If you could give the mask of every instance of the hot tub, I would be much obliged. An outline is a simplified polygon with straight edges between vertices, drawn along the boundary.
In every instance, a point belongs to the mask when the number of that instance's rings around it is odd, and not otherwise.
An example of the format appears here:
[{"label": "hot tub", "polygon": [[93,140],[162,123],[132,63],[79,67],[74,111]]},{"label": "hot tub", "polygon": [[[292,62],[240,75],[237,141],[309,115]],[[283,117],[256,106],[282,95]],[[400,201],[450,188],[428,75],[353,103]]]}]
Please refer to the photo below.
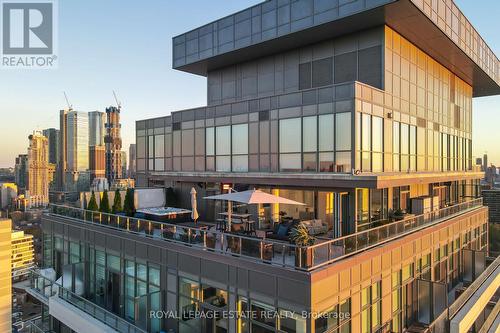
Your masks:
[{"label": "hot tub", "polygon": [[172,223],[191,222],[191,211],[185,209],[170,207],[156,207],[154,208],[146,208],[137,210],[138,215],[143,215],[145,219],[160,222],[168,223]]}]

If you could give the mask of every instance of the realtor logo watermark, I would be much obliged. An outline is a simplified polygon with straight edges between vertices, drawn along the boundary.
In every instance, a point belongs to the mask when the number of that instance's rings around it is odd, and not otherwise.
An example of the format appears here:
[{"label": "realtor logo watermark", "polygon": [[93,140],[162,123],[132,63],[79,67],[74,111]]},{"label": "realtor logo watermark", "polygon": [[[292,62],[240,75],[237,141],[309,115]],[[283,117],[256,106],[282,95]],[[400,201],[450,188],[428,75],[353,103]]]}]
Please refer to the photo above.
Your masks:
[{"label": "realtor logo watermark", "polygon": [[0,0],[1,6],[2,29],[1,36],[2,40],[1,45],[1,68],[48,69],[57,67],[57,4],[56,0]]}]

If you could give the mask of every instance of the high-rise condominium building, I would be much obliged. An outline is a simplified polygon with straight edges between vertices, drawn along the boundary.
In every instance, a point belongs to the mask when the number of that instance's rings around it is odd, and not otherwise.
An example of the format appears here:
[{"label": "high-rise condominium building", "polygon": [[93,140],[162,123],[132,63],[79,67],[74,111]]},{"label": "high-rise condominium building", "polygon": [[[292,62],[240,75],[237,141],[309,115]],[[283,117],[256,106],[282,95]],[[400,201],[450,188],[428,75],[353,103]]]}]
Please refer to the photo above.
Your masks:
[{"label": "high-rise condominium building", "polygon": [[136,174],[136,144],[130,144],[129,149],[129,158],[128,177],[131,178],[135,178]]},{"label": "high-rise condominium building", "polygon": [[[44,243],[52,250],[45,252],[44,265],[55,268],[57,278],[72,271],[71,281],[85,281],[84,299],[117,315],[111,326],[127,323],[145,331],[206,332],[457,332],[478,331],[490,312],[490,302],[499,286],[500,262],[488,254],[488,211],[479,196],[479,179],[484,176],[472,166],[472,98],[500,94],[500,61],[452,0],[357,0],[351,1],[269,0],[173,38],[173,68],[207,78],[208,106],[174,112],[164,117],[136,121],[137,187],[167,187],[167,201],[187,210],[196,191],[199,223],[167,223],[175,209],[149,210],[150,220],[86,213],[70,208],[55,208],[42,218]],[[232,219],[226,218],[226,202],[203,198],[231,191],[236,198]],[[255,193],[256,204],[241,204],[250,201],[242,191],[255,189],[269,194]],[[55,321],[71,326],[71,320],[54,312]],[[301,205],[282,204],[284,198],[299,201]]]},{"label": "high-rise condominium building", "polygon": [[104,146],[104,138],[106,134],[105,129],[106,117],[106,113],[97,111],[93,111],[88,113],[89,125],[89,146]]},{"label": "high-rise condominium building", "polygon": [[29,271],[34,265],[34,257],[33,236],[29,234],[25,234],[24,231],[13,231],[11,235],[11,243],[12,253],[11,257],[12,271],[12,276],[13,280],[19,280],[27,278],[29,275]]},{"label": "high-rise condominium building", "polygon": [[122,173],[121,150],[122,146],[120,116],[121,107],[110,107],[106,108],[106,116],[107,114],[105,143],[106,149],[106,177],[110,183],[115,179],[119,179],[123,177]]},{"label": "high-rise condominium building", "polygon": [[90,183],[88,174],[89,164],[89,133],[88,112],[71,111],[67,113],[66,128],[66,146],[67,150],[66,154],[66,190],[75,191],[82,189],[88,189]]},{"label": "high-rise condominium building", "polygon": [[26,154],[20,154],[15,160],[15,182],[19,189],[20,190],[24,190],[26,189],[27,177],[27,173],[28,155]]},{"label": "high-rise condominium building", "polygon": [[58,129],[52,128],[48,128],[50,129],[46,129],[42,132],[45,137],[47,137],[48,141],[49,153],[49,163],[57,165],[59,158],[59,136],[60,134]]},{"label": "high-rise condominium building", "polygon": [[49,155],[48,139],[39,132],[35,132],[29,136],[28,159],[28,174],[26,196],[29,201],[29,207],[43,206],[49,203],[49,161],[48,163]]}]

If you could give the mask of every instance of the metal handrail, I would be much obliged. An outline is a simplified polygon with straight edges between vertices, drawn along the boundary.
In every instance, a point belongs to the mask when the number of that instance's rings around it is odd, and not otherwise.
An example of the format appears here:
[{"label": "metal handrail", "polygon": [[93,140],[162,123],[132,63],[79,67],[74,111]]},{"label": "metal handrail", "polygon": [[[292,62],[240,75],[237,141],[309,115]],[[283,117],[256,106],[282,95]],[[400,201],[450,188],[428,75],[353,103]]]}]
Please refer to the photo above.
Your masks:
[{"label": "metal handrail", "polygon": [[[63,287],[63,286],[33,270],[30,270],[30,287],[45,297],[57,296],[67,302],[101,322],[122,333],[145,333],[147,332],[115,314],[110,312],[96,304],[82,297]],[[39,291],[39,280],[42,279],[42,285],[43,289]],[[49,296],[45,295],[46,287],[50,287]]]},{"label": "metal handrail", "polygon": [[460,310],[465,304],[487,279],[491,276],[500,265],[500,255],[491,263],[479,277],[470,284],[467,288],[449,307],[449,319],[453,318]]},{"label": "metal handrail", "polygon": [[493,325],[496,320],[497,317],[500,313],[500,302],[497,302],[496,304],[483,324],[481,328],[478,333],[487,333]]},{"label": "metal handrail", "polygon": [[[437,223],[442,220],[475,208],[482,206],[482,197],[437,210],[352,234],[333,239],[318,238],[322,242],[309,246],[298,246],[294,244],[263,238],[257,238],[236,234],[160,222],[106,213],[91,211],[79,208],[52,204],[48,205],[52,215],[74,218],[79,221],[129,232],[135,234],[159,239],[221,253],[244,257],[299,270],[310,271],[359,252],[403,235]],[[280,260],[276,260],[274,256],[277,252],[281,254]],[[273,251],[270,259],[268,251]],[[271,250],[267,249],[268,244],[273,248]]]},{"label": "metal handrail", "polygon": [[[331,241],[335,242],[336,241],[342,241],[342,240],[358,236],[367,235],[376,231],[377,231],[389,228],[393,228],[398,225],[404,225],[411,221],[415,220],[422,217],[433,217],[446,210],[464,205],[471,207],[482,206],[482,198],[476,198],[476,199],[462,203],[452,206],[446,207],[436,211],[422,214],[420,215],[414,216],[380,226],[371,228],[370,229],[337,238]],[[309,246],[313,248],[317,246],[322,245],[322,243]],[[450,215],[446,215],[445,217]]]},{"label": "metal handrail", "polygon": [[[441,325],[449,325],[450,320],[454,317],[472,296],[486,280],[490,277],[500,264],[500,256],[495,259],[495,261],[488,266],[483,273],[466,288],[454,302],[450,304],[446,311],[444,311],[428,325],[431,332],[435,327]],[[498,303],[495,307],[498,312]]]}]

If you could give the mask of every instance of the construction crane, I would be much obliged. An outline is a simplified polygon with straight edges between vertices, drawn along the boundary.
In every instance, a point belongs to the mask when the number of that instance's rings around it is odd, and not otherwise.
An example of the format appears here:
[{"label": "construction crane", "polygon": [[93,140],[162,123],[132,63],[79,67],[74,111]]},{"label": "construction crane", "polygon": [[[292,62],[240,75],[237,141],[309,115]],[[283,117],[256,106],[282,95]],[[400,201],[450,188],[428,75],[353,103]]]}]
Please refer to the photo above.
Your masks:
[{"label": "construction crane", "polygon": [[71,111],[73,110],[73,108],[72,104],[70,104],[69,100],[65,91],[63,91],[64,96],[68,107],[68,110]]},{"label": "construction crane", "polygon": [[118,99],[116,94],[114,90],[113,91],[114,99],[115,99],[118,109],[121,110],[121,103]]}]

